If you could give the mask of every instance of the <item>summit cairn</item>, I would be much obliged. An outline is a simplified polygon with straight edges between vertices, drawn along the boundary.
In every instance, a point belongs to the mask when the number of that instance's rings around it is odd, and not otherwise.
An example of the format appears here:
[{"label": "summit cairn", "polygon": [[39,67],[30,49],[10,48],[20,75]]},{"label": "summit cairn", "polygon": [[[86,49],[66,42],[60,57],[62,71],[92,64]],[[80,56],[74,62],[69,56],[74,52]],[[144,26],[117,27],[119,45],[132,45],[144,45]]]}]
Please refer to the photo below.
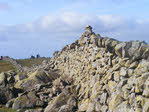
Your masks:
[{"label": "summit cairn", "polygon": [[[87,45],[90,43],[96,43],[92,41],[96,41],[96,39],[101,37],[100,34],[95,34],[92,29],[94,29],[89,25],[88,24],[85,28],[85,32],[84,32],[79,40],[80,45],[85,45],[83,44],[89,43]],[[91,41],[90,42],[90,40],[91,40]]]},{"label": "summit cairn", "polygon": [[92,31],[92,27],[89,25],[88,24],[85,28],[86,32],[92,34],[90,33],[94,33]]}]

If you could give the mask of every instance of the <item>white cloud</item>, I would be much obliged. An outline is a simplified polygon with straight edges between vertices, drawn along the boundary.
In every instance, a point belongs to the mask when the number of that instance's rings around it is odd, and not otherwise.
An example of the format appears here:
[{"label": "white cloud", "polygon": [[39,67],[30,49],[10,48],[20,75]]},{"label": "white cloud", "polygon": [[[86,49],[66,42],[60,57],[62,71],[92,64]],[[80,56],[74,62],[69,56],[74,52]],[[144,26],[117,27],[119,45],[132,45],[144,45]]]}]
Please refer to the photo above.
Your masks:
[{"label": "white cloud", "polygon": [[[6,32],[15,33],[32,33],[36,34],[43,33],[41,34],[46,33],[50,34],[59,33],[59,34],[66,33],[67,36],[67,33],[78,33],[83,32],[84,27],[88,24],[92,25],[97,32],[98,33],[103,33],[109,35],[107,32],[109,32],[111,35],[113,32],[114,36],[116,32],[120,34],[121,33],[126,32],[133,35],[134,32],[139,32],[141,35],[141,31],[136,31],[139,29],[145,29],[149,26],[146,25],[149,24],[149,21],[147,20],[132,20],[127,18],[119,17],[121,16],[107,15],[95,15],[81,14],[70,12],[63,12],[65,13],[57,14],[53,14],[46,16],[42,17],[39,19],[31,23],[19,25],[4,27],[0,27],[0,31],[2,31],[5,29]],[[146,37],[142,38],[145,39],[148,41],[147,37],[145,38]],[[123,35],[122,34],[119,38],[123,37]],[[137,36],[136,39],[139,39]],[[127,38],[128,40],[130,39],[128,38]]]},{"label": "white cloud", "polygon": [[[41,53],[41,55],[45,55],[47,56],[51,54],[56,50],[60,49],[63,46],[74,41],[80,37],[84,30],[84,27],[88,24],[90,24],[94,29],[95,33],[99,33],[105,36],[107,36],[115,38],[121,40],[144,40],[148,42],[149,42],[149,33],[148,31],[149,21],[145,20],[132,20],[130,19],[112,15],[95,15],[81,14],[69,12],[64,12],[66,13],[56,14],[51,14],[47,16],[41,18],[31,23],[19,25],[11,26],[1,26],[0,29],[0,34],[3,32],[3,35],[0,35],[0,39],[0,43],[5,43],[5,46],[8,46],[12,45],[15,46],[10,48],[8,47],[6,48],[9,49],[5,51],[5,55],[8,51],[8,55],[18,56],[22,57],[26,57],[30,55],[30,54],[23,51],[21,50],[23,49],[27,52],[29,48],[31,53],[32,50],[34,50],[34,53]],[[14,53],[12,51],[13,47],[14,49]],[[11,53],[9,53],[10,51],[11,50]]]}]

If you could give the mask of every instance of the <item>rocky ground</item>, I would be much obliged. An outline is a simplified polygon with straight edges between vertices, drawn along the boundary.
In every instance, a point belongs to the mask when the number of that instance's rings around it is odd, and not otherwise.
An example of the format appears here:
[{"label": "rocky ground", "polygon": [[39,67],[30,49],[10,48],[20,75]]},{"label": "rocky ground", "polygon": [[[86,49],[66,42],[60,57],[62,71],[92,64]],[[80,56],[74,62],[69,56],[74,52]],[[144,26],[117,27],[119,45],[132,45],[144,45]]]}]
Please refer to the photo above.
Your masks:
[{"label": "rocky ground", "polygon": [[12,71],[0,73],[0,104],[4,105],[7,107],[12,108],[19,111],[32,112],[149,112],[149,49],[149,45],[144,42],[140,41],[121,42],[110,38],[102,37],[98,34],[91,32],[86,31],[81,37],[73,43],[64,47],[61,52],[55,52],[53,57],[49,61],[45,61],[39,66],[29,71],[17,72]]}]

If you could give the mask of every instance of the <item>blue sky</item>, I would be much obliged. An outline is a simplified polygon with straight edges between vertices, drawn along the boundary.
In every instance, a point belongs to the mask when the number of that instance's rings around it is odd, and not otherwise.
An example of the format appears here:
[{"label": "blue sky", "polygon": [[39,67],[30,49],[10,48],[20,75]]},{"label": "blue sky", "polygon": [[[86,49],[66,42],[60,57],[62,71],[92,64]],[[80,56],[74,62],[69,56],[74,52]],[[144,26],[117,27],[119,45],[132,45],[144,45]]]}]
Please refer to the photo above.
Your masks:
[{"label": "blue sky", "polygon": [[14,58],[26,58],[39,53],[42,56],[51,56],[55,50],[59,50],[66,45],[74,41],[79,38],[84,31],[84,27],[88,24],[92,25],[95,32],[100,34],[103,36],[108,36],[122,41],[137,40],[144,40],[149,43],[149,12],[148,14],[149,8],[149,0],[0,0],[0,55],[7,55]]}]

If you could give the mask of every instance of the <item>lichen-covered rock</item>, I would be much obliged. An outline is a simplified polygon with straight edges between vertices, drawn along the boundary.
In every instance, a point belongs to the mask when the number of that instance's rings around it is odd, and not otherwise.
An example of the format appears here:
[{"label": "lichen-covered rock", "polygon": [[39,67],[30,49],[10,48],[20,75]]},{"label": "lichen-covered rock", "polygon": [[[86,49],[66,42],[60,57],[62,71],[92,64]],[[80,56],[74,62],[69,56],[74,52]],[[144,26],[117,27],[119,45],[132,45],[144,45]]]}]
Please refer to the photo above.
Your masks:
[{"label": "lichen-covered rock", "polygon": [[109,103],[109,110],[113,111],[111,110],[113,110],[119,105],[123,102],[123,98],[119,95],[113,93],[111,97],[111,99]]},{"label": "lichen-covered rock", "polygon": [[34,108],[41,107],[45,104],[36,96],[35,92],[31,92],[24,94],[21,96],[20,96],[14,100],[14,102],[12,106],[12,108],[18,110],[16,109],[21,109]]},{"label": "lichen-covered rock", "polygon": [[65,105],[61,106],[58,112],[72,112],[72,110],[69,105]]},{"label": "lichen-covered rock", "polygon": [[128,101],[124,101],[124,102],[118,105],[114,110],[114,112],[131,112],[130,103],[129,105]]},{"label": "lichen-covered rock", "polygon": [[20,73],[18,74],[19,80],[23,80],[29,77],[28,76],[26,73]]},{"label": "lichen-covered rock", "polygon": [[79,107],[79,111],[86,111],[88,109],[89,103],[89,99],[85,99],[87,100],[82,101],[80,106]]},{"label": "lichen-covered rock", "polygon": [[7,74],[3,72],[1,73],[0,74],[0,85],[6,85],[7,83]]},{"label": "lichen-covered rock", "polygon": [[28,78],[25,79],[17,82],[15,85],[16,88],[20,88],[25,90],[32,89],[35,85],[40,84],[44,84],[50,82],[51,82],[55,79],[59,77],[60,76],[56,73],[52,72],[49,73],[48,71],[40,70],[38,70],[32,73],[28,74]]},{"label": "lichen-covered rock", "polygon": [[12,88],[4,87],[0,87],[0,104],[6,104],[10,99],[14,98],[15,94],[14,96],[15,92],[14,94],[13,91],[10,89]]},{"label": "lichen-covered rock", "polygon": [[46,107],[44,112],[71,112],[75,111],[76,107],[77,107],[76,98],[71,94],[69,90],[65,90],[50,102],[49,103],[47,107]]},{"label": "lichen-covered rock", "polygon": [[143,112],[148,112],[149,110],[149,99],[148,99],[143,106]]},{"label": "lichen-covered rock", "polygon": [[119,56],[124,58],[125,56],[126,58],[126,51],[125,46],[126,48],[126,43],[122,42],[124,43],[121,43],[117,45],[116,45],[115,49],[115,53]]},{"label": "lichen-covered rock", "polygon": [[11,108],[14,102],[15,98],[14,98],[10,100],[9,100],[6,105],[6,107]]},{"label": "lichen-covered rock", "polygon": [[26,110],[25,112],[43,112],[43,109],[28,109],[30,110]]}]

